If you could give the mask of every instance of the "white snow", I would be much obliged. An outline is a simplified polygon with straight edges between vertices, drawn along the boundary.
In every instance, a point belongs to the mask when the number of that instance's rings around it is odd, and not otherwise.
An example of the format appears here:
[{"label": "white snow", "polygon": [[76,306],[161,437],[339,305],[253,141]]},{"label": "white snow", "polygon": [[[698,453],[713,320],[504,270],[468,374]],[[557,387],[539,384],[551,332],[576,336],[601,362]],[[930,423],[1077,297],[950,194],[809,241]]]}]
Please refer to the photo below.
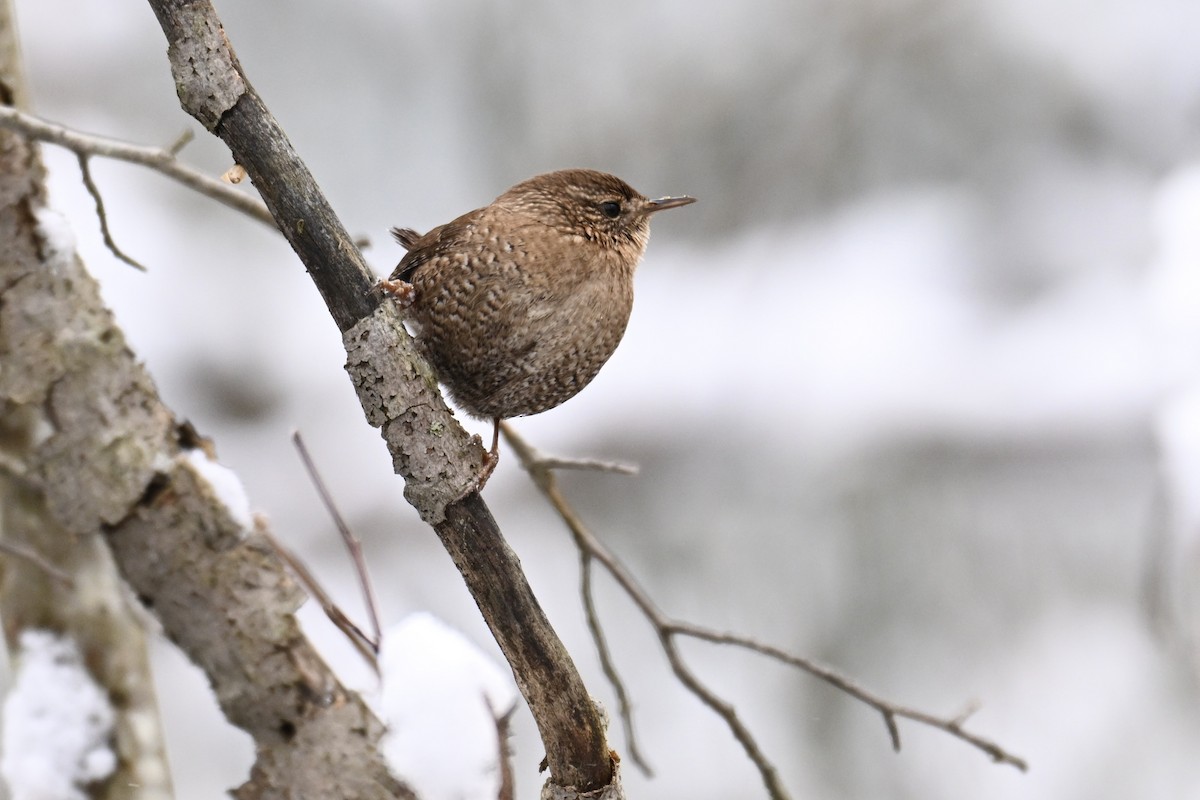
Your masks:
[{"label": "white snow", "polygon": [[254,526],[250,503],[245,488],[235,472],[213,460],[202,450],[192,449],[185,456],[186,462],[211,488],[217,500],[226,506],[234,520],[246,530],[251,530]]},{"label": "white snow", "polygon": [[66,217],[57,211],[46,206],[40,206],[35,209],[34,214],[37,224],[37,231],[44,247],[48,262],[53,265],[65,264],[74,257],[77,243],[72,229]]},{"label": "white snow", "polygon": [[3,705],[2,757],[0,771],[9,788],[11,800],[85,800],[84,786],[108,777],[116,767],[116,757],[110,746],[115,714],[103,689],[92,679],[73,640],[46,631],[34,630],[21,634],[14,685]]},{"label": "white snow", "polygon": [[493,800],[497,797],[499,744],[495,719],[511,711],[517,698],[511,676],[461,634],[429,614],[413,613],[384,633],[380,654],[381,683],[380,712],[389,730],[382,743],[383,753],[394,773],[408,783],[423,800]]}]

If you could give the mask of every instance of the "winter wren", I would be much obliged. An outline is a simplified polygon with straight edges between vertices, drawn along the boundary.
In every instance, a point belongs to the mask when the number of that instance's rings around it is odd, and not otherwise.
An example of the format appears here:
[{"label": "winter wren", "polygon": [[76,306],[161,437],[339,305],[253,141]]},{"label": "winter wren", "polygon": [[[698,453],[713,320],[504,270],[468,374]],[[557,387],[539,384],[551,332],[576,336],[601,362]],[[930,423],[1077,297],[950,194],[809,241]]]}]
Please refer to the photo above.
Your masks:
[{"label": "winter wren", "polygon": [[409,229],[392,229],[393,237],[409,251],[383,286],[410,304],[405,314],[419,347],[458,406],[473,416],[494,421],[492,448],[481,481],[486,479],[496,461],[500,420],[550,410],[574,396],[593,379],[618,346],[630,316],[633,299],[633,275],[646,247],[651,213],[695,202],[688,196],[647,199],[617,177],[592,170],[576,169],[541,174],[514,186],[489,204],[421,235]]}]

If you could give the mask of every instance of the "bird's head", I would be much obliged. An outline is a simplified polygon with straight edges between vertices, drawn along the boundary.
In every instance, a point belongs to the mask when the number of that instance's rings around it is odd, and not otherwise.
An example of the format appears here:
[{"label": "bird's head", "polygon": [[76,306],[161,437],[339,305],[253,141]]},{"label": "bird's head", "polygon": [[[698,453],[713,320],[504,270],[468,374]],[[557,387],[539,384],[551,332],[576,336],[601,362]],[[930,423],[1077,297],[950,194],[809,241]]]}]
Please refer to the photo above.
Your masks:
[{"label": "bird's head", "polygon": [[599,245],[615,248],[635,260],[640,259],[649,235],[649,217],[655,212],[696,202],[694,198],[683,196],[649,199],[639,193],[621,179],[610,174],[588,169],[569,169],[538,175],[514,186],[498,198],[496,202],[514,211],[530,216],[568,236],[576,236]]}]

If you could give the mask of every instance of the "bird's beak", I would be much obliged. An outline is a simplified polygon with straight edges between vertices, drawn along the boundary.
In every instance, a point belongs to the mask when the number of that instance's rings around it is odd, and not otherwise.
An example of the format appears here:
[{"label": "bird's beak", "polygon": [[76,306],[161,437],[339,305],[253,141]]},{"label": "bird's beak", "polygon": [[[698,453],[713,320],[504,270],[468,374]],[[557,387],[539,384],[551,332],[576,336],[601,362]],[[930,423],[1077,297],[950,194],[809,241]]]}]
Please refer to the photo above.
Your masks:
[{"label": "bird's beak", "polygon": [[667,209],[684,206],[696,202],[695,198],[688,196],[677,196],[673,197],[665,197],[647,201],[645,209],[647,214]]}]

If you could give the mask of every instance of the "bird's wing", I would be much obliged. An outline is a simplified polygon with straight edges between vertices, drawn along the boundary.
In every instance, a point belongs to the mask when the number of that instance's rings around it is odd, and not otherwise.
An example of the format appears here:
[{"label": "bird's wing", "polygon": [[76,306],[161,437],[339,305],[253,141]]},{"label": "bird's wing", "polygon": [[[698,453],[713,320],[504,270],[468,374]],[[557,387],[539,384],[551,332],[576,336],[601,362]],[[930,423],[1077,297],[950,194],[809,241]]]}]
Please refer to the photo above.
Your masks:
[{"label": "bird's wing", "polygon": [[462,246],[465,238],[478,211],[473,211],[459,217],[451,222],[434,228],[422,236],[418,235],[414,230],[403,228],[392,228],[391,232],[396,241],[409,250],[390,276],[391,280],[400,280],[411,283],[413,274],[422,266],[442,254],[450,252]]}]

